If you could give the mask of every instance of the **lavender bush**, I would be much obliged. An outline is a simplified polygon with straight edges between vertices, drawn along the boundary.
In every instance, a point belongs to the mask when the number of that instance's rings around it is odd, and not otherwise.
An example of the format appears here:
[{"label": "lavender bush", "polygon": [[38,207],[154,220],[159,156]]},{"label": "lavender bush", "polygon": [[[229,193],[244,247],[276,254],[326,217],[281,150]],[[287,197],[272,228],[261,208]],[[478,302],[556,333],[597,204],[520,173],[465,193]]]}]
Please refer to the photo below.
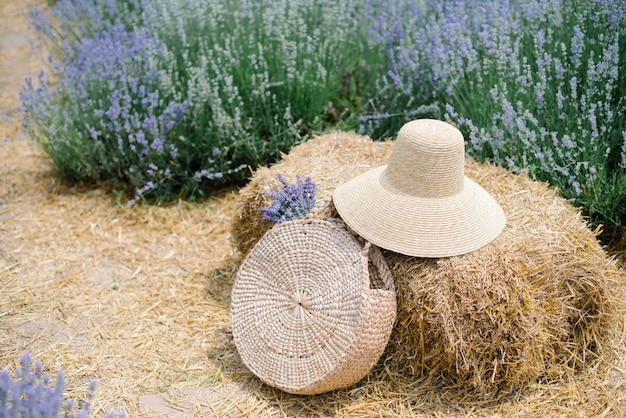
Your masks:
[{"label": "lavender bush", "polygon": [[120,0],[59,0],[48,14],[37,7],[31,8],[31,19],[41,38],[40,44],[53,54],[50,60],[55,83],[49,85],[44,77],[38,86],[29,81],[22,92],[26,130],[41,143],[63,173],[81,180],[126,182],[134,188],[134,200],[150,196],[166,199],[178,194],[188,197],[200,196],[206,188],[246,180],[250,168],[270,163],[313,132],[323,129],[328,110],[338,103],[342,74],[353,70],[359,43],[356,1],[326,2],[265,0],[261,1],[135,0],[126,3]]},{"label": "lavender bush", "polygon": [[[593,0],[585,2],[566,0],[472,1],[444,0],[417,6],[412,1],[396,1],[393,7],[381,7],[382,1],[369,3],[377,13],[373,20],[374,40],[387,47],[390,64],[381,92],[394,99],[377,105],[379,114],[363,119],[368,133],[383,135],[396,131],[420,105],[430,104],[440,108],[435,114],[459,126],[466,135],[468,153],[479,160],[489,160],[517,172],[526,172],[537,180],[547,181],[584,210],[594,224],[604,224],[609,233],[626,225],[626,11],[624,0]],[[387,114],[400,116],[391,121]],[[395,102],[408,108],[398,108]]]},{"label": "lavender bush", "polygon": [[52,54],[52,58],[62,57],[67,44],[72,44],[87,38],[92,38],[104,31],[110,31],[114,26],[122,25],[128,29],[140,26],[142,22],[142,0],[64,0],[60,1],[52,0],[47,1],[47,7],[40,6],[41,2],[30,3],[30,0],[25,0],[29,17],[28,21],[37,36],[37,45],[41,51],[45,50]]},{"label": "lavender bush", "polygon": [[179,136],[175,128],[184,118],[188,102],[175,102],[162,87],[158,67],[159,53],[164,49],[160,42],[145,31],[127,32],[123,26],[115,26],[110,33],[105,31],[93,38],[86,38],[67,48],[63,71],[56,87],[51,86],[41,73],[38,86],[29,79],[21,93],[24,115],[24,124],[29,134],[39,142],[63,174],[82,180],[126,181],[138,189],[138,195],[154,190],[170,188],[180,175],[177,164]]},{"label": "lavender bush", "polygon": [[[26,353],[20,359],[20,368],[16,369],[14,379],[7,370],[0,371],[0,417],[7,418],[39,418],[66,417],[85,418],[90,416],[89,403],[77,403],[72,400],[64,398],[65,382],[62,371],[58,372],[55,382],[55,386],[50,386],[51,380],[50,376],[43,373],[43,367],[41,363],[32,364],[30,354]],[[91,382],[87,400],[92,399],[95,388],[95,382]]]},{"label": "lavender bush", "polygon": [[282,185],[282,190],[277,187],[265,194],[273,199],[269,206],[259,208],[263,214],[265,219],[279,224],[285,221],[300,219],[304,218],[315,206],[315,199],[317,187],[309,176],[303,181],[299,175],[296,175],[296,183],[292,184],[286,181],[283,175],[279,173],[278,178]]},{"label": "lavender bush", "polygon": [[[226,1],[178,0],[58,0],[50,10],[31,7],[31,21],[40,36],[38,44],[50,53],[51,84],[43,73],[37,86],[29,80],[22,93],[26,129],[41,143],[64,174],[78,179],[131,184],[133,201],[146,197],[199,196],[208,188],[245,180],[250,168],[273,162],[282,152],[326,127],[355,128],[376,138],[392,137],[405,121],[420,117],[444,118],[460,127],[466,136],[468,154],[551,183],[582,209],[592,222],[616,230],[626,225],[626,45],[626,6],[624,0],[536,0],[418,1],[405,0],[356,2],[253,0]],[[388,68],[374,84],[371,75],[381,68]],[[371,30],[366,40],[366,13]]]}]

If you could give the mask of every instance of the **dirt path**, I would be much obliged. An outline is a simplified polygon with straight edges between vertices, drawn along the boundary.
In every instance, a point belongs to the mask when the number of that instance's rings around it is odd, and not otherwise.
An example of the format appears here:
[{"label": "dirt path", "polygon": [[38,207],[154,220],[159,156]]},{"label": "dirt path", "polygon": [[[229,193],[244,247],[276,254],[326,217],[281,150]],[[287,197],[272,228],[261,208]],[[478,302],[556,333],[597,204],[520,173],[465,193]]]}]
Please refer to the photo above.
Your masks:
[{"label": "dirt path", "polygon": [[33,53],[28,38],[29,34],[24,17],[22,0],[3,0],[0,4],[0,117],[15,116],[19,105],[19,91],[25,76],[29,75],[33,76],[37,74],[42,67],[41,63]]},{"label": "dirt path", "polygon": [[98,379],[99,385],[92,406],[95,412],[123,410],[130,416],[140,416],[138,396],[173,389],[186,389],[220,383],[226,379],[221,350],[229,344],[227,301],[229,289],[225,276],[232,268],[228,230],[233,192],[225,192],[204,204],[189,205],[183,202],[166,208],[124,207],[100,189],[81,191],[59,187],[52,165],[36,144],[20,133],[19,91],[25,75],[37,75],[42,66],[30,51],[20,0],[1,0],[0,5],[0,369],[16,367],[19,356],[28,351],[51,375],[61,368],[66,375],[68,396],[81,399],[85,396],[88,379]]}]

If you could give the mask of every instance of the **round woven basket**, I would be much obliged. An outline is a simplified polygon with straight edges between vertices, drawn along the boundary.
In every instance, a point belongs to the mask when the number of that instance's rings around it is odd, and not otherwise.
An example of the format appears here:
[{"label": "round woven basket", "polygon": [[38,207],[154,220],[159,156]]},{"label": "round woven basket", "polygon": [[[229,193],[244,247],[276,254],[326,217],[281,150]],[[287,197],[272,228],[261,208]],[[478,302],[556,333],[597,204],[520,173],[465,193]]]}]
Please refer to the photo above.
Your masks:
[{"label": "round woven basket", "polygon": [[321,393],[349,386],[363,378],[377,362],[387,344],[396,317],[396,296],[393,280],[381,252],[367,242],[361,244],[339,219],[321,219],[309,218],[276,225],[266,233],[244,260],[237,273],[232,290],[231,313],[234,342],[245,365],[261,380],[269,385],[290,393],[308,395]]}]

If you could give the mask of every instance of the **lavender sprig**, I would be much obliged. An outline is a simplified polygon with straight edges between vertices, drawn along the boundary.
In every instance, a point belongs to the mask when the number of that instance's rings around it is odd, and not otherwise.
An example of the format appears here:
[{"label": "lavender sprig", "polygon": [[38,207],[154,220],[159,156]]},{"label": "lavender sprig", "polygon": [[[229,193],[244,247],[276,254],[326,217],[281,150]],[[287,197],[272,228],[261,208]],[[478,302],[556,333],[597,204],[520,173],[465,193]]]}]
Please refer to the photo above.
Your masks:
[{"label": "lavender sprig", "polygon": [[[0,416],[5,418],[32,417],[65,417],[86,418],[90,416],[89,404],[85,402],[80,405],[71,400],[64,400],[65,380],[61,369],[57,374],[54,388],[49,386],[52,377],[43,373],[43,365],[39,362],[33,365],[30,354],[26,353],[20,359],[20,368],[16,370],[14,381],[7,370],[0,372]],[[95,388],[95,381],[90,381],[90,392],[87,399],[92,399]]]},{"label": "lavender sprig", "polygon": [[306,177],[304,181],[296,174],[296,184],[291,184],[287,182],[283,175],[279,173],[278,178],[282,185],[282,189],[275,187],[272,192],[266,191],[266,196],[272,197],[273,201],[269,206],[258,208],[264,215],[264,219],[274,222],[278,224],[287,221],[304,218],[315,206],[315,199],[317,187],[310,177]]}]

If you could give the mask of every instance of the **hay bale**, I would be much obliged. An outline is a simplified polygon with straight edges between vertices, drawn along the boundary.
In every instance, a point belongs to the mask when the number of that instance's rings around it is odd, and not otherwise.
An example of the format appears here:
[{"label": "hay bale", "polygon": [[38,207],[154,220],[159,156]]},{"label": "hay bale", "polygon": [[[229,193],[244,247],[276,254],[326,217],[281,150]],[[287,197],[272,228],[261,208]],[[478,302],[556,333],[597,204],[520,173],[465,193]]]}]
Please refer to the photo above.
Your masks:
[{"label": "hay bale", "polygon": [[[501,235],[486,247],[462,256],[436,259],[410,257],[384,250],[399,293],[397,323],[382,361],[395,371],[430,380],[441,386],[458,386],[479,399],[491,399],[520,389],[534,380],[551,381],[590,367],[600,361],[612,363],[618,339],[614,338],[623,325],[624,306],[622,275],[597,242],[596,234],[588,228],[579,212],[546,185],[508,172],[502,168],[466,160],[466,175],[482,185],[501,205],[507,217],[507,223]],[[292,182],[296,174],[310,177],[319,185],[318,199],[328,198],[337,185],[371,168],[386,162],[393,142],[376,143],[366,138],[350,134],[335,133],[318,137],[296,148],[275,166],[258,170],[248,185],[242,189],[236,205],[232,233],[235,246],[244,256],[272,224],[263,220],[257,208],[269,203],[263,191],[275,186],[279,172]]]},{"label": "hay bale", "polygon": [[350,133],[337,132],[318,137],[293,149],[289,154],[282,156],[282,161],[270,168],[262,167],[255,172],[250,182],[242,189],[235,204],[234,215],[231,227],[232,242],[236,250],[243,255],[247,254],[273,223],[265,220],[258,208],[270,204],[270,199],[263,193],[280,185],[277,175],[281,172],[289,182],[295,182],[295,175],[300,174],[303,178],[310,176],[318,187],[318,199],[329,198],[337,185],[385,161],[391,149],[392,143],[374,142],[367,138]]}]

